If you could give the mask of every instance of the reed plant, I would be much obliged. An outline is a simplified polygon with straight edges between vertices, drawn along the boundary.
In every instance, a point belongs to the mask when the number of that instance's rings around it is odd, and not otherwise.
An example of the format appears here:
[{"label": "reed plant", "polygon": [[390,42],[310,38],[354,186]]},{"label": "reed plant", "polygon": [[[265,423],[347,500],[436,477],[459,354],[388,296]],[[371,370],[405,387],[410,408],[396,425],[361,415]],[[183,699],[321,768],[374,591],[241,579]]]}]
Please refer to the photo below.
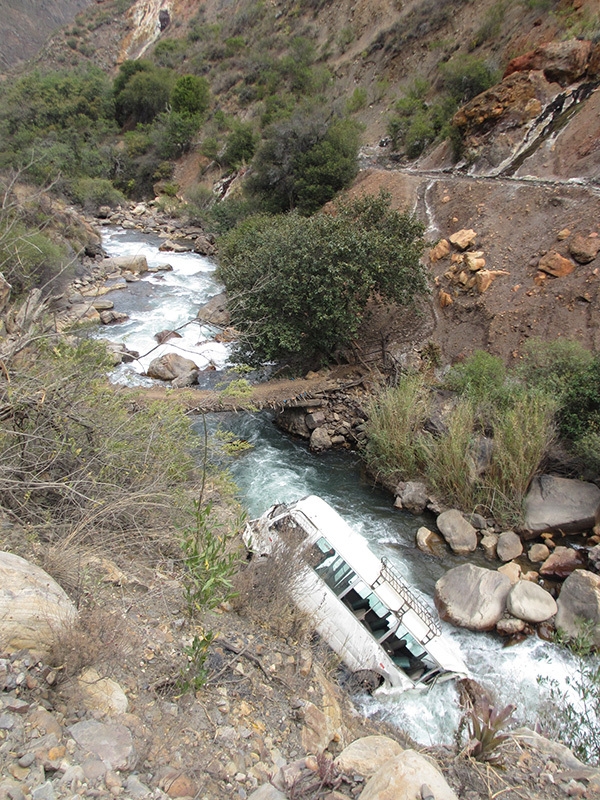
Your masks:
[{"label": "reed plant", "polygon": [[512,404],[496,414],[493,420],[494,443],[490,468],[486,473],[487,504],[491,512],[499,522],[518,523],[522,516],[522,504],[531,480],[538,470],[555,435],[554,416],[557,406],[556,401],[547,394],[534,390],[519,389],[514,392]]},{"label": "reed plant", "polygon": [[463,509],[474,510],[478,504],[478,487],[475,477],[476,472],[473,453],[476,436],[475,426],[476,422],[476,405],[467,397],[460,400],[449,417],[446,432],[437,438],[431,437],[423,442],[427,453],[425,474],[428,482],[437,494],[446,501],[457,504]]},{"label": "reed plant", "polygon": [[431,407],[429,392],[422,375],[410,375],[403,378],[398,385],[385,391],[371,404],[367,429],[367,442],[364,449],[364,457],[369,468],[373,473],[386,479],[413,478],[421,474],[426,463],[427,453],[422,429]]}]

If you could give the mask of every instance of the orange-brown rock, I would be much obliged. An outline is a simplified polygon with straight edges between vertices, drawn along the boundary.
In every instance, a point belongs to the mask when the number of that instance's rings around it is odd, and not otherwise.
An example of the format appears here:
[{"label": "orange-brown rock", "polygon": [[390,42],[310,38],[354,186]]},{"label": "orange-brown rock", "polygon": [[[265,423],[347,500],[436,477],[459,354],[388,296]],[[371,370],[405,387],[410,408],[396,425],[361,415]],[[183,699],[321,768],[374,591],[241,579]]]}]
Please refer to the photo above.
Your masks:
[{"label": "orange-brown rock", "polygon": [[470,253],[466,253],[464,259],[466,266],[472,271],[477,271],[485,267],[486,261],[483,257],[483,251],[478,251]]},{"label": "orange-brown rock", "polygon": [[574,82],[586,72],[591,51],[591,41],[574,39],[562,42],[551,42],[543,44],[534,50],[515,58],[510,61],[505,71],[504,78],[515,73],[533,70],[541,70],[548,81],[559,83],[564,86]]},{"label": "orange-brown rock", "polygon": [[440,307],[443,308],[452,304],[453,300],[450,294],[442,290],[440,290],[438,297]]},{"label": "orange-brown rock", "polygon": [[555,251],[550,251],[539,260],[538,268],[544,272],[555,277],[563,277],[572,273],[575,269],[575,265],[571,260],[566,258]]},{"label": "orange-brown rock", "polygon": [[449,242],[445,239],[441,239],[429,252],[429,257],[431,262],[434,263],[442,259],[449,254],[451,248]]},{"label": "orange-brown rock", "polygon": [[592,47],[587,67],[587,76],[592,79],[596,78],[600,78],[600,42],[596,42]]},{"label": "orange-brown rock", "polygon": [[481,269],[475,274],[476,282],[475,284],[478,292],[482,294],[487,291],[491,284],[495,281],[498,276],[511,274],[505,270],[493,270]]},{"label": "orange-brown rock", "polygon": [[476,231],[469,229],[462,229],[449,236],[449,242],[459,249],[464,250],[472,244],[473,244],[477,235]]},{"label": "orange-brown rock", "polygon": [[[529,72],[517,72],[506,77],[500,83],[480,94],[457,111],[453,118],[453,124],[467,135],[479,130],[488,130],[502,118],[509,116],[513,124],[523,124],[537,115],[541,109],[541,105],[549,101],[558,92],[558,86],[552,86],[538,70]],[[539,103],[529,102],[535,100]]]}]

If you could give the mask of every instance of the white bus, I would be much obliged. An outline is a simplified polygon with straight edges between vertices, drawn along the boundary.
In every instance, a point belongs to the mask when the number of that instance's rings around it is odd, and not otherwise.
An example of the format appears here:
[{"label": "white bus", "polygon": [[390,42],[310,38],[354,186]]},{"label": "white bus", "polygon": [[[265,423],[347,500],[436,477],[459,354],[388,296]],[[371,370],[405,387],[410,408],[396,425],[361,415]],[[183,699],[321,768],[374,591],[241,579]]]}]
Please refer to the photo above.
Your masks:
[{"label": "white bus", "polygon": [[244,536],[245,543],[254,555],[267,558],[279,544],[294,543],[301,551],[301,566],[290,587],[291,600],[311,618],[313,626],[351,671],[361,677],[368,677],[373,688],[378,684],[405,689],[426,688],[438,681],[468,676],[468,670],[455,644],[442,635],[439,620],[424,602],[385,559],[379,559],[369,548],[367,541],[350,527],[337,512],[318,496],[308,496],[294,503],[273,505],[264,515],[248,524]]}]

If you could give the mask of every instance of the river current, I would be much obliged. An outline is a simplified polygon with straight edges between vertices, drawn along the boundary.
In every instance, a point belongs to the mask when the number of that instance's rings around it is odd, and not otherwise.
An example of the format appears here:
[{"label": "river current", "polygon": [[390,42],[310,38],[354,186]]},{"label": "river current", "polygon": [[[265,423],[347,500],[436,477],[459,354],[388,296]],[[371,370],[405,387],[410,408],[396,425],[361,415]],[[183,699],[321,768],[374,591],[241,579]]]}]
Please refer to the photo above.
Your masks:
[{"label": "river current", "polygon": [[[322,496],[368,539],[375,553],[388,556],[407,581],[422,592],[431,606],[435,580],[463,560],[449,554],[442,560],[421,553],[415,546],[415,533],[422,524],[429,525],[433,520],[394,510],[389,495],[371,486],[363,475],[358,457],[342,451],[313,456],[303,442],[295,441],[275,428],[269,414],[212,415],[209,426],[226,428],[252,444],[252,448],[236,458],[229,467],[250,517],[258,516],[276,501],[291,501],[312,493]],[[140,353],[140,360],[118,368],[113,377],[116,382],[135,384],[153,383],[141,375],[152,358],[172,349],[194,360],[201,368],[212,362],[218,369],[206,376],[214,382],[228,362],[228,346],[213,341],[214,331],[193,321],[199,307],[222,289],[214,278],[215,264],[210,259],[193,254],[160,253],[158,237],[128,230],[110,228],[104,231],[104,247],[109,255],[145,255],[150,266],[171,264],[173,271],[147,275],[124,290],[109,293],[117,309],[130,315],[126,322],[101,328],[96,336],[125,344]],[[516,703],[518,720],[533,726],[546,699],[538,678],[553,678],[567,695],[567,677],[574,666],[568,652],[534,637],[506,649],[496,636],[472,633],[443,623],[444,632],[458,644],[474,678],[488,690],[498,705]],[[424,693],[392,691],[358,699],[364,714],[387,719],[424,745],[451,743],[460,718],[456,691],[450,682]],[[165,329],[178,329],[183,338],[157,346],[154,334]]]}]

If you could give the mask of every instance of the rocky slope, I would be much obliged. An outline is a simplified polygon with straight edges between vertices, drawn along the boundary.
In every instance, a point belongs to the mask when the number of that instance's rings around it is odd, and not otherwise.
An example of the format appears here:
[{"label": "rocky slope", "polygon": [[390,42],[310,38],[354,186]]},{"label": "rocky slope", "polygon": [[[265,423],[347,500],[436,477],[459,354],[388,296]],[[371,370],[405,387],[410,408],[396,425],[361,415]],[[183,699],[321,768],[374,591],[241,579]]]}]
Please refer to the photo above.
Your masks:
[{"label": "rocky slope", "polygon": [[0,38],[0,69],[5,70],[10,69],[35,55],[52,32],[72,22],[76,14],[92,4],[93,0],[44,0],[40,3],[33,0],[0,0],[0,13],[2,20],[2,34]]}]

